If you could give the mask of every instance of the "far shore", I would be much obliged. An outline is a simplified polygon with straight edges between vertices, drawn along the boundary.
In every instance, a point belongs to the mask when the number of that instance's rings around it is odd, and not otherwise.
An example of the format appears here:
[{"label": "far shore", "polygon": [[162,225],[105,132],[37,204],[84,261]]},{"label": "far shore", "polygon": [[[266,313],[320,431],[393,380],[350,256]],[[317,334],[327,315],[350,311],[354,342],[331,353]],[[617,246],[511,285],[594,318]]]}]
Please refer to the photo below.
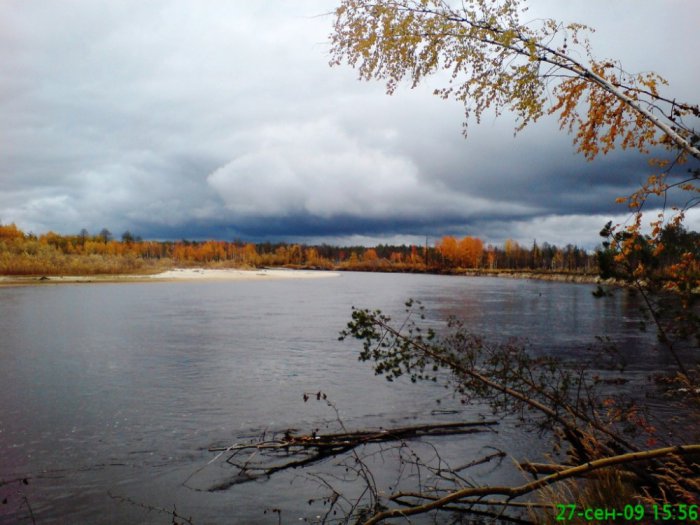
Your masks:
[{"label": "far shore", "polygon": [[597,274],[574,272],[561,272],[549,271],[527,270],[488,270],[479,269],[475,270],[467,270],[460,275],[493,277],[517,279],[528,279],[585,284],[599,284],[614,285],[619,283],[613,279],[604,280]]},{"label": "far shore", "polygon": [[253,270],[227,269],[187,268],[185,269],[173,269],[149,275],[137,274],[115,274],[62,276],[24,276],[6,275],[0,276],[0,286],[42,285],[48,284],[87,283],[119,283],[152,282],[195,281],[227,281],[289,279],[302,279],[335,277],[340,276],[339,272],[310,270],[274,269],[259,269]]}]

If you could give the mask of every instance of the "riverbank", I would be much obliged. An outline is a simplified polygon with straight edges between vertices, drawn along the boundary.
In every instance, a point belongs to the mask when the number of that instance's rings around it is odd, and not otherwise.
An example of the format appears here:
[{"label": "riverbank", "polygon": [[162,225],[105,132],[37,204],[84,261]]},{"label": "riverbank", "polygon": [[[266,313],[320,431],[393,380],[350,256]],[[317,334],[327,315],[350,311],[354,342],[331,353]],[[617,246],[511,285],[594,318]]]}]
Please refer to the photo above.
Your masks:
[{"label": "riverbank", "polygon": [[550,281],[589,284],[605,284],[612,285],[616,284],[614,279],[603,280],[598,274],[587,273],[569,272],[539,271],[535,270],[495,270],[478,269],[474,270],[465,270],[460,275],[473,276],[482,276],[517,279],[529,279]]},{"label": "riverbank", "polygon": [[527,279],[574,283],[591,284],[620,285],[621,283],[613,279],[603,279],[596,273],[592,273],[569,271],[535,270],[499,269],[465,269],[461,268],[451,269],[430,268],[418,269],[398,269],[391,267],[350,267],[341,266],[332,268],[336,271],[353,271],[383,273],[412,273],[480,277],[492,277],[516,279]]},{"label": "riverbank", "polygon": [[[8,275],[0,276],[0,286],[42,285],[80,283],[123,283],[177,281],[183,280],[196,281],[216,280],[221,281],[275,279],[299,279],[337,277],[344,271],[359,271],[355,268],[351,269],[340,267],[328,270],[310,267],[300,267],[295,269],[285,268],[245,269],[223,268],[175,268],[151,274],[121,274],[24,276]],[[541,271],[472,269],[443,272],[400,272],[377,268],[358,270],[380,273],[410,273],[441,274],[476,277],[493,277],[515,279],[527,279],[588,284],[602,284],[615,285],[614,280],[602,280],[598,275],[585,273]]]}]

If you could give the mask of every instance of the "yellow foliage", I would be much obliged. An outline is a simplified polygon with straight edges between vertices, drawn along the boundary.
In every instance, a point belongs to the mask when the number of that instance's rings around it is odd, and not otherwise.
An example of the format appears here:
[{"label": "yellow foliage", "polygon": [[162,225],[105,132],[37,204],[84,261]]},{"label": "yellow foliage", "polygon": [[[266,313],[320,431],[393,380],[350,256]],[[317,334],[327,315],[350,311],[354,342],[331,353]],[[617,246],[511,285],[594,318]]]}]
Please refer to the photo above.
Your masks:
[{"label": "yellow foliage", "polygon": [[0,224],[0,241],[16,241],[24,239],[24,235],[22,231],[18,229],[14,223],[10,223],[12,224],[4,225]]},{"label": "yellow foliage", "polygon": [[[562,24],[554,20],[522,23],[519,16],[525,11],[523,0],[467,0],[450,4],[441,0],[397,0],[390,2],[377,2],[373,0],[341,0],[331,37],[331,66],[346,63],[358,69],[360,78],[365,80],[376,79],[384,82],[388,93],[393,93],[404,80],[413,88],[427,76],[445,71],[446,83],[434,89],[436,95],[463,103],[467,122],[473,117],[478,122],[486,110],[498,115],[505,110],[513,112],[518,120],[516,132],[546,113],[557,115],[561,128],[572,134],[575,146],[589,161],[616,148],[637,150],[645,153],[658,146],[675,151],[676,157],[672,163],[666,158],[651,161],[658,169],[669,169],[689,156],[700,159],[695,131],[684,122],[700,116],[700,107],[661,95],[660,88],[668,83],[656,73],[629,73],[615,60],[598,60],[593,57],[587,37],[589,28],[581,24]],[[649,195],[664,196],[671,186],[651,180],[627,202],[632,210],[640,209]],[[698,192],[697,177],[673,185],[684,191]],[[444,257],[452,257],[449,246]]]}]

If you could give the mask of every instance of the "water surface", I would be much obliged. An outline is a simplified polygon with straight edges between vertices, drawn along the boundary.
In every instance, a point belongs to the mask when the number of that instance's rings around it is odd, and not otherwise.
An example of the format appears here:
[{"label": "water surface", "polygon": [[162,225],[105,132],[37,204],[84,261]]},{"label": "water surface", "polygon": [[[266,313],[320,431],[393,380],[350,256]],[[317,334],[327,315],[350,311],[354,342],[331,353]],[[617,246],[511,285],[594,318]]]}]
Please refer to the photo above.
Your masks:
[{"label": "water surface", "polygon": [[[470,329],[498,342],[513,337],[527,338],[533,348],[567,357],[586,352],[597,334],[606,334],[618,343],[641,374],[669,366],[670,361],[654,348],[653,336],[638,331],[638,302],[623,291],[603,301],[592,298],[590,285],[473,277],[387,274],[344,273],[339,278],[295,280],[94,284],[0,288],[0,480],[29,477],[29,485],[14,483],[0,487],[0,497],[8,497],[9,503],[0,507],[0,520],[30,523],[25,495],[38,523],[170,523],[170,516],[123,501],[127,499],[191,516],[195,523],[277,523],[278,516],[263,510],[280,508],[287,523],[310,516],[305,500],[319,490],[312,482],[295,475],[238,486],[223,492],[207,492],[207,488],[231,474],[231,467],[220,462],[206,466],[213,456],[206,448],[216,444],[229,444],[263,432],[293,427],[306,431],[332,424],[335,413],[322,403],[302,402],[304,392],[324,391],[336,405],[346,425],[355,428],[429,421],[449,417],[431,415],[440,397],[443,409],[451,400],[439,386],[401,381],[391,384],[373,374],[368,364],[358,362],[359,343],[336,339],[350,317],[351,306],[381,308],[400,319],[406,298],[421,299],[432,321],[458,315]],[[468,446],[456,439],[450,445],[467,447],[459,453],[479,452],[487,442],[475,438]],[[500,429],[496,440],[514,447],[516,430]],[[461,419],[477,418],[485,409],[459,407]]]}]

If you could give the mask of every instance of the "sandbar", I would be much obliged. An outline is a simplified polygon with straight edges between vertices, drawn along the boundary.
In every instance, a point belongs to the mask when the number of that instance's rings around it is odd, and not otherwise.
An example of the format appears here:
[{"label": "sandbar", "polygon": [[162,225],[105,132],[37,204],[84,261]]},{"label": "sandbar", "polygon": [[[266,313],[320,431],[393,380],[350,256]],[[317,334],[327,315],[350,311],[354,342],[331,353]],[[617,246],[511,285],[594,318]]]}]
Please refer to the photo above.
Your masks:
[{"label": "sandbar", "polygon": [[231,269],[217,269],[189,268],[187,269],[175,269],[152,275],[148,277],[153,280],[249,280],[272,279],[298,279],[319,278],[336,277],[340,275],[339,272],[312,270],[272,269],[249,270]]}]

